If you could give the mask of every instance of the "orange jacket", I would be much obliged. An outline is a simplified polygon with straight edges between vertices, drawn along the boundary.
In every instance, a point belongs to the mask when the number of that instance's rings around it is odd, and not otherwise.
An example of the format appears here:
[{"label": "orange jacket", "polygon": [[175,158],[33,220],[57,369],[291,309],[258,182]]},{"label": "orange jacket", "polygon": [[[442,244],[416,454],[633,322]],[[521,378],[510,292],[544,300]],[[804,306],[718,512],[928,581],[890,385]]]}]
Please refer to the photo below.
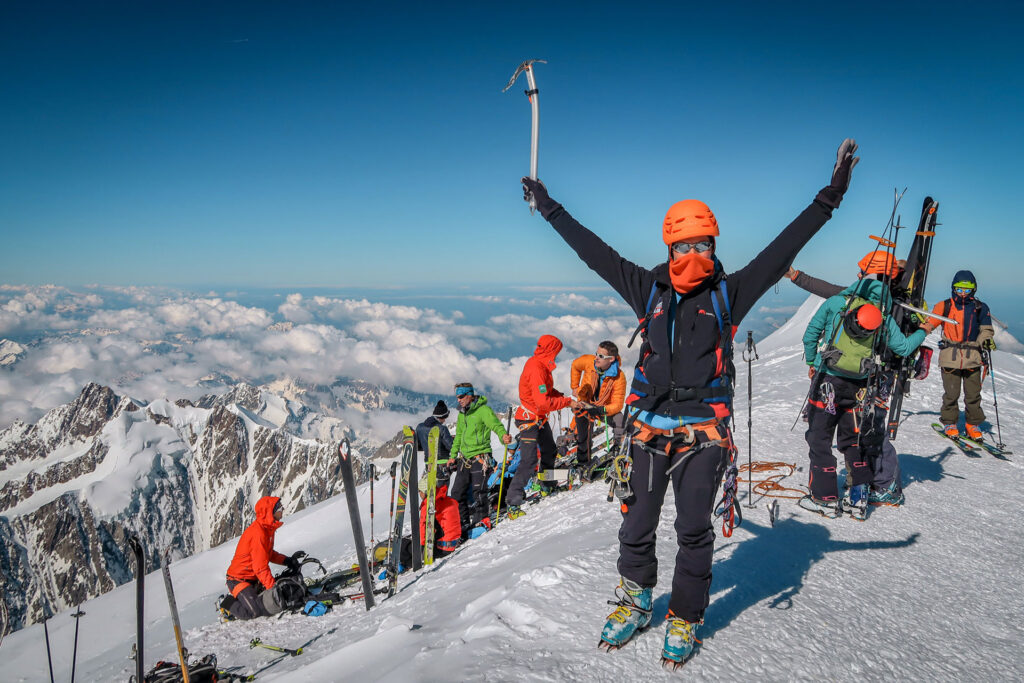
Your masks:
[{"label": "orange jacket", "polygon": [[266,590],[272,588],[275,581],[269,567],[270,562],[281,565],[285,562],[286,556],[273,550],[275,531],[283,524],[274,519],[273,510],[280,498],[272,496],[264,496],[255,503],[256,519],[243,533],[239,540],[233,559],[227,571],[227,578],[254,584],[258,580]]},{"label": "orange jacket", "polygon": [[[930,322],[937,327],[941,325],[944,341],[952,343],[948,345],[940,344],[938,363],[940,367],[954,369],[972,369],[981,367],[985,362],[981,352],[982,343],[993,337],[994,333],[988,305],[973,299],[967,304],[949,299],[939,302],[933,307],[932,313],[955,319],[959,324],[953,324],[931,317]],[[971,314],[965,321],[965,310],[969,310]]]},{"label": "orange jacket", "polygon": [[[439,545],[444,542],[458,541],[461,537],[461,521],[458,503],[455,499],[447,496],[447,486],[442,485],[437,488],[435,499],[435,520],[441,526],[442,534],[439,538],[435,538],[435,543]],[[420,536],[421,544],[425,544],[426,534],[427,500],[425,496],[421,502],[420,513]]]},{"label": "orange jacket", "polygon": [[[605,374],[601,379],[594,366],[595,356],[591,354],[586,354],[573,361],[571,368],[571,389],[575,392],[579,400],[588,402],[598,406],[604,406],[606,413],[609,417],[618,413],[622,410],[626,393],[626,380],[621,368],[621,358],[617,357],[614,363],[609,370],[615,369],[616,375]],[[600,379],[600,390],[596,390]]]},{"label": "orange jacket", "polygon": [[539,339],[533,356],[527,360],[519,381],[519,395],[521,406],[516,410],[516,420],[542,420],[550,412],[567,407],[571,404],[572,400],[553,388],[552,372],[556,366],[554,359],[562,348],[561,340],[551,335],[543,335]]}]

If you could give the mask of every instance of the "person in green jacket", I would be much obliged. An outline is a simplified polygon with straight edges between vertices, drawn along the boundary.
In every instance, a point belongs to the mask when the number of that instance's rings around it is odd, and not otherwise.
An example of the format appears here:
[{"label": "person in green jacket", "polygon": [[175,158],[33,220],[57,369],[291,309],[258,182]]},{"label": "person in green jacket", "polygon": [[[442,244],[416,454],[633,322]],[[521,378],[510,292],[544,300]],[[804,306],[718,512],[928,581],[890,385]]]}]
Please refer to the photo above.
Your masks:
[{"label": "person in green jacket", "polygon": [[[805,437],[809,447],[809,495],[800,501],[800,506],[827,517],[837,517],[853,507],[851,503],[866,497],[875,461],[880,453],[885,432],[886,407],[873,404],[866,414],[861,414],[861,393],[867,386],[873,360],[872,350],[877,335],[883,335],[882,342],[897,355],[908,356],[924,341],[926,330],[922,328],[905,337],[891,316],[881,314],[885,272],[869,272],[896,267],[890,264],[862,274],[858,281],[825,301],[812,318],[802,338],[812,384],[807,406],[808,426]],[[832,450],[833,436],[845,458],[850,486],[846,498],[840,503],[837,480],[837,462]]]},{"label": "person in green jacket", "polygon": [[[486,484],[488,469],[493,461],[490,434],[495,433],[505,445],[511,444],[511,438],[492,409],[488,406],[486,397],[476,395],[471,383],[466,382],[455,385],[456,398],[459,412],[449,463],[455,463],[456,475],[449,494],[458,501],[461,516],[463,541],[468,538],[473,526],[490,527],[490,512]],[[467,499],[471,495],[472,505]]]}]

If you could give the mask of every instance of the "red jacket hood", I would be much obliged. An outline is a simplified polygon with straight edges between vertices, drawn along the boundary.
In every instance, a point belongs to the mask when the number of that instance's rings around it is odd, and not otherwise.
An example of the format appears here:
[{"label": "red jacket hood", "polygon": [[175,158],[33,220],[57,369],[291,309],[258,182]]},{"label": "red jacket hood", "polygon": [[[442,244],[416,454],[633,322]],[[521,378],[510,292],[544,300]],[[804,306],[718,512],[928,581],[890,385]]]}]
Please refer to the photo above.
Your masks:
[{"label": "red jacket hood", "polygon": [[274,519],[273,511],[280,498],[273,496],[264,496],[255,503],[256,521],[271,530],[275,530],[283,524],[283,523]]},{"label": "red jacket hood", "polygon": [[552,370],[555,366],[554,360],[563,347],[562,342],[556,337],[552,335],[542,335],[539,339],[533,355],[537,358],[545,363]]}]

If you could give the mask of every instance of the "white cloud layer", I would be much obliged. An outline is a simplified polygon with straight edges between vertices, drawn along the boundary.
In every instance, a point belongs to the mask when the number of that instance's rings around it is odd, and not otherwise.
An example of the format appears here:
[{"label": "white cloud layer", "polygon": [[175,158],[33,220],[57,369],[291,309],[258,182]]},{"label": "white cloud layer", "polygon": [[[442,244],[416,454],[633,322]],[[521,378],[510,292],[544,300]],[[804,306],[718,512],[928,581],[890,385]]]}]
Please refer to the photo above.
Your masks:
[{"label": "white cloud layer", "polygon": [[455,383],[468,380],[493,397],[515,401],[519,373],[538,336],[553,333],[565,343],[556,374],[556,386],[566,390],[570,360],[580,353],[592,353],[600,341],[610,338],[623,348],[632,330],[629,309],[609,297],[594,300],[577,294],[541,295],[533,299],[490,299],[498,313],[509,303],[534,307],[540,312],[573,311],[565,315],[500,314],[476,325],[467,323],[462,313],[352,299],[291,294],[273,311],[209,294],[200,296],[159,288],[90,287],[81,292],[56,286],[34,287],[0,286],[0,339],[11,338],[24,348],[14,363],[0,368],[0,428],[17,418],[32,422],[48,409],[73,399],[84,384],[95,381],[141,399],[196,397],[209,391],[202,378],[225,377],[261,384],[289,377],[301,383],[329,384],[342,377],[426,393],[449,394]]}]

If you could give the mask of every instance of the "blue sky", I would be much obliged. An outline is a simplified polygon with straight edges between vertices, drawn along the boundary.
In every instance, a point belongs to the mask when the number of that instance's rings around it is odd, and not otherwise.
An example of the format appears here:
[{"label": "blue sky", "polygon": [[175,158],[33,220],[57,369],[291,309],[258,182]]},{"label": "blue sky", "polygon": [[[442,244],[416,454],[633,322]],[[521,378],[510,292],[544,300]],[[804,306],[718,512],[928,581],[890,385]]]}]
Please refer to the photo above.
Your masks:
[{"label": "blue sky", "polygon": [[526,9],[518,3],[371,3],[353,10],[336,3],[103,3],[6,3],[0,13],[0,126],[6,133],[0,168],[0,282],[21,283],[212,286],[317,286],[466,285],[485,294],[491,284],[596,284],[594,277],[539,217],[528,215],[516,180],[528,167],[529,107],[521,88],[499,92],[518,63],[529,56],[549,60],[537,67],[541,112],[540,175],[556,199],[629,258],[651,266],[663,257],[659,226],[667,206],[687,196],[706,200],[721,221],[720,256],[729,270],[741,267],[827,183],[837,145],[845,136],[857,137],[863,158],[843,207],[797,259],[797,267],[843,281],[887,222],[894,187],[910,186],[902,210],[904,224],[913,226],[926,193],[942,202],[930,299],[945,297],[949,277],[960,267],[975,269],[985,293],[1006,297],[1020,283],[1017,262],[1024,251],[1017,218],[1023,79],[1017,41],[1022,9],[1013,3],[860,3],[848,7],[815,3],[728,3],[659,9],[584,2]]}]

